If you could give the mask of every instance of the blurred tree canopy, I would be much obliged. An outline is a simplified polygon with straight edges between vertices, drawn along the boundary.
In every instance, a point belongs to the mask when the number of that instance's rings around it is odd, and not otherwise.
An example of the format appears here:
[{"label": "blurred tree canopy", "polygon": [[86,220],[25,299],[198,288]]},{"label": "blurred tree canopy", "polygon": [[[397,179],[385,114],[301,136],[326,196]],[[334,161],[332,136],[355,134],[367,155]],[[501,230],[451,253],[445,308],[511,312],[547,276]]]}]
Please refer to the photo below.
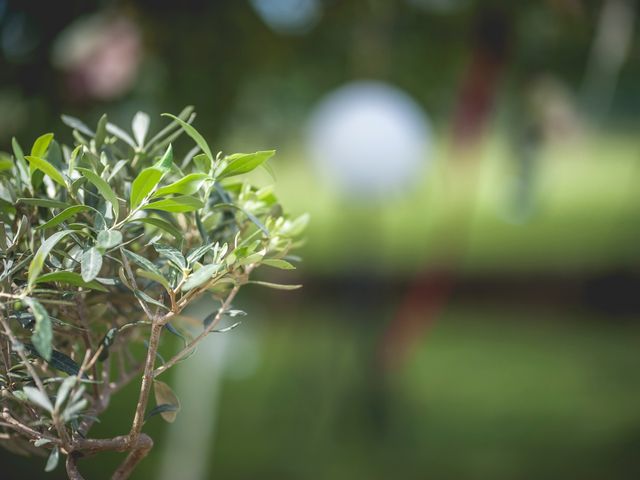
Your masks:
[{"label": "blurred tree canopy", "polygon": [[[93,0],[68,2],[54,9],[49,1],[0,1],[0,127],[0,144],[4,147],[13,135],[33,136],[36,131],[60,125],[57,119],[61,112],[90,116],[106,109],[114,119],[127,117],[140,107],[152,112],[176,110],[186,104],[198,104],[203,120],[200,127],[214,139],[221,137],[233,111],[233,121],[283,138],[295,126],[311,104],[326,91],[354,78],[375,78],[389,81],[406,90],[425,106],[437,123],[448,120],[456,102],[456,95],[471,57],[478,51],[499,56],[505,69],[500,82],[500,95],[517,94],[529,77],[540,72],[551,72],[577,92],[582,84],[600,10],[601,2],[559,1],[506,3],[481,1],[443,2],[420,0],[390,2],[371,0],[366,2],[329,0],[317,2],[322,16],[306,33],[288,35],[273,31],[260,17],[252,2],[187,0],[181,2],[141,0],[102,2]],[[127,18],[139,31],[142,54],[131,87],[107,99],[78,94],[70,73],[51,61],[65,31],[97,15],[106,18]],[[613,113],[619,118],[632,111],[636,100],[630,101],[639,70],[637,64],[626,63],[621,74]],[[91,44],[91,28],[85,28],[80,43]],[[632,54],[638,50],[638,40],[634,39]]]}]

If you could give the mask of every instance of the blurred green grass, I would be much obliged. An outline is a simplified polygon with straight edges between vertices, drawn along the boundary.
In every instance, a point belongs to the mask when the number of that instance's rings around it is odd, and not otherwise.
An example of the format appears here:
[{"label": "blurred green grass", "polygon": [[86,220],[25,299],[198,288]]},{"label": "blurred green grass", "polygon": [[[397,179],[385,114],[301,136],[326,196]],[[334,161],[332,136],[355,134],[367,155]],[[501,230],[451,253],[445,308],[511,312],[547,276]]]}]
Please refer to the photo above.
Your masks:
[{"label": "blurred green grass", "polygon": [[[637,449],[640,444],[640,384],[633,379],[640,366],[637,350],[640,327],[630,323],[609,323],[603,318],[557,309],[522,310],[460,304],[449,307],[430,332],[423,336],[403,367],[385,375],[373,359],[381,323],[388,313],[363,309],[360,322],[320,302],[306,302],[286,309],[268,309],[229,334],[230,363],[241,363],[244,354],[235,336],[251,335],[257,348],[258,366],[247,376],[228,376],[223,382],[214,446],[208,450],[209,478],[352,479],[422,478],[561,479],[637,478],[640,471]],[[95,433],[101,435],[124,433],[127,427],[138,385],[133,385],[119,396]],[[133,478],[158,478],[167,430],[160,418],[153,418],[144,429],[156,438],[156,447]],[[48,477],[40,470],[45,462],[10,458],[17,478],[62,478],[61,473]],[[88,478],[105,478],[119,457],[113,456],[81,462]],[[188,426],[193,432],[210,427],[210,418]]]},{"label": "blurred green grass", "polygon": [[640,470],[635,452],[640,440],[640,384],[629,379],[640,365],[637,349],[640,328],[630,325],[611,325],[578,313],[509,311],[461,306],[449,309],[400,371],[385,377],[372,359],[376,334],[363,323],[349,323],[347,318],[338,318],[327,324],[322,321],[331,313],[319,309],[300,320],[296,316],[262,330],[263,363],[250,379],[225,382],[216,445],[211,464],[212,478],[307,478],[311,479],[368,478],[550,478],[633,478]]},{"label": "blurred green grass", "polygon": [[[635,135],[619,133],[602,133],[562,144],[551,145],[541,150],[533,180],[534,189],[533,210],[525,222],[510,222],[516,153],[503,134],[495,134],[482,146],[476,165],[452,157],[445,147],[446,138],[440,135],[434,153],[435,163],[425,168],[413,188],[404,189],[401,196],[357,201],[337,194],[331,181],[318,176],[301,150],[285,152],[273,162],[277,178],[276,184],[280,197],[298,213],[310,211],[312,220],[308,232],[308,243],[304,250],[306,268],[311,272],[327,274],[349,270],[355,266],[377,271],[413,272],[426,264],[437,263],[450,241],[458,242],[462,236],[459,266],[466,272],[480,273],[573,272],[597,271],[606,268],[623,266],[638,259],[637,247],[640,237],[640,148]],[[456,169],[445,171],[445,162]]]}]

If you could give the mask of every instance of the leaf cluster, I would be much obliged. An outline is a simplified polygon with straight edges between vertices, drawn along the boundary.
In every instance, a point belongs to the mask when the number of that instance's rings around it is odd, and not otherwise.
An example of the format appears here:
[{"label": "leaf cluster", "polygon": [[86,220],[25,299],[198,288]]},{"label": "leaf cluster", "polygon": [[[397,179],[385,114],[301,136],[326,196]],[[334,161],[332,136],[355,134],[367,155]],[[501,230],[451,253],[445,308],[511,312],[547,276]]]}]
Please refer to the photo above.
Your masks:
[{"label": "leaf cluster", "polygon": [[[132,120],[130,133],[101,117],[94,129],[75,117],[63,116],[62,121],[72,129],[73,145],[65,146],[48,133],[38,137],[28,151],[14,138],[11,152],[0,153],[0,383],[2,405],[17,422],[41,434],[26,446],[13,439],[11,448],[27,450],[35,446],[52,450],[48,469],[64,447],[73,444],[74,435],[85,435],[96,414],[105,409],[104,396],[139,375],[141,364],[136,357],[136,344],[144,347],[148,333],[145,325],[161,324],[162,330],[179,336],[190,353],[200,335],[206,335],[231,310],[230,302],[240,286],[250,282],[250,273],[262,265],[289,270],[298,259],[290,254],[308,220],[306,215],[295,218],[286,215],[271,186],[257,187],[245,175],[265,165],[275,151],[215,155],[205,139],[193,126],[194,108],[186,107],[178,116],[164,114],[165,126],[150,136],[150,117],[139,111]],[[201,325],[181,315],[187,305],[206,293],[220,300],[222,307]],[[152,411],[172,420],[178,407],[166,401],[175,397],[166,384],[154,381],[158,405]],[[179,155],[172,145],[184,134],[193,146]],[[255,282],[268,286],[287,289],[295,286]],[[17,428],[0,427],[13,438]],[[57,440],[45,441],[56,428]]]}]

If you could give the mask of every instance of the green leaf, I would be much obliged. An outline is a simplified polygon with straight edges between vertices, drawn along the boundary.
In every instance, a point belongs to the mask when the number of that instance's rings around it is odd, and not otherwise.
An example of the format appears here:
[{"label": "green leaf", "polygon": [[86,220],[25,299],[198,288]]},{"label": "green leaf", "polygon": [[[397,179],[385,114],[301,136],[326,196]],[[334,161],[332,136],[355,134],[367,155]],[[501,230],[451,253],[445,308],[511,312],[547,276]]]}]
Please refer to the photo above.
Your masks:
[{"label": "green leaf", "polygon": [[66,208],[70,206],[66,203],[55,200],[48,199],[42,198],[19,198],[16,203],[21,203],[29,205],[32,205],[40,207],[51,208]]},{"label": "green leaf", "polygon": [[157,218],[153,217],[145,217],[143,218],[136,218],[130,221],[132,223],[138,222],[148,224],[159,228],[165,231],[170,234],[177,239],[182,238],[183,234],[174,226],[170,223],[162,219]]},{"label": "green leaf", "polygon": [[83,253],[81,260],[81,271],[82,279],[86,282],[90,282],[96,278],[101,268],[103,259],[99,251],[96,247],[92,247]]},{"label": "green leaf", "polygon": [[298,289],[302,287],[302,285],[288,285],[278,284],[262,281],[254,281],[256,280],[247,282],[248,283],[259,285],[270,288],[274,289],[283,290],[293,290]]},{"label": "green leaf", "polygon": [[25,159],[29,162],[32,169],[36,169],[41,171],[49,176],[53,180],[62,186],[66,188],[66,184],[63,176],[55,167],[45,160],[39,157],[33,156],[26,156]]},{"label": "green leaf", "polygon": [[58,225],[67,219],[75,215],[80,212],[89,210],[89,207],[84,205],[74,205],[64,210],[60,213],[42,225],[35,228],[41,230],[54,227]]},{"label": "green leaf", "polygon": [[166,404],[160,404],[151,409],[145,416],[144,420],[145,422],[149,419],[155,416],[159,415],[164,416],[162,415],[167,415],[172,412],[176,412],[177,415],[178,408],[176,405]]},{"label": "green leaf", "polygon": [[57,466],[59,461],[59,448],[58,446],[54,446],[50,454],[46,463],[45,470],[45,472],[50,472],[56,469]]},{"label": "green leaf", "polygon": [[195,261],[199,261],[201,257],[216,247],[216,244],[208,244],[203,245],[190,252],[187,256],[187,263],[190,264],[194,263]]},{"label": "green leaf", "polygon": [[153,298],[141,290],[134,290],[134,295],[147,303],[157,306],[165,310],[169,310],[167,306]]},{"label": "green leaf", "polygon": [[171,323],[166,323],[164,326],[165,329],[182,340],[185,347],[188,345],[188,341],[186,337],[179,332]]},{"label": "green leaf", "polygon": [[191,290],[200,286],[211,279],[216,272],[222,267],[218,264],[211,264],[202,267],[198,270],[190,275],[185,282],[182,287],[182,291],[187,291]]},{"label": "green leaf", "polygon": [[139,111],[134,115],[132,122],[132,130],[136,141],[138,146],[142,147],[147,134],[149,128],[150,120],[149,115],[143,112]]},{"label": "green leaf", "polygon": [[202,153],[193,157],[193,162],[199,172],[210,172],[212,164],[212,161],[206,154]]},{"label": "green leaf", "polygon": [[54,408],[58,412],[66,400],[71,390],[75,385],[77,378],[76,376],[70,376],[65,378],[58,389],[56,396]]},{"label": "green leaf", "polygon": [[74,117],[66,115],[61,115],[62,122],[68,126],[90,137],[94,137],[95,133],[85,124],[80,120]]},{"label": "green leaf", "polygon": [[73,405],[68,405],[64,412],[63,411],[62,420],[64,422],[68,422],[77,417],[79,412],[86,409],[88,403],[87,399],[83,398],[78,401],[72,404]]},{"label": "green leaf", "polygon": [[18,169],[20,179],[23,184],[28,185],[29,183],[29,168],[24,158],[23,151],[15,137],[12,137],[12,147],[15,159],[16,159],[16,165]]},{"label": "green leaf", "polygon": [[263,259],[261,263],[272,267],[284,270],[294,270],[296,267],[290,263],[285,260],[281,259]]},{"label": "green leaf", "polygon": [[180,251],[170,246],[154,243],[153,246],[157,253],[161,256],[166,258],[174,264],[174,265],[180,269],[183,269],[187,267],[186,261],[184,257]]},{"label": "green leaf", "polygon": [[146,205],[142,209],[151,209],[172,212],[189,212],[201,209],[204,205],[202,201],[197,198],[190,196],[180,196],[157,201]]},{"label": "green leaf", "polygon": [[159,182],[163,175],[163,171],[156,167],[148,167],[140,172],[134,180],[132,184],[130,198],[130,207],[132,210],[139,206],[145,198]]},{"label": "green leaf", "polygon": [[208,144],[199,132],[192,126],[190,124],[175,116],[167,113],[162,114],[162,115],[170,118],[179,123],[186,133],[191,137],[207,156],[213,162],[214,157]]},{"label": "green leaf", "polygon": [[136,150],[136,144],[129,134],[117,126],[111,123],[107,123],[106,130],[111,134],[117,137],[129,145]]},{"label": "green leaf", "polygon": [[98,233],[97,238],[96,246],[100,249],[104,251],[112,248],[118,245],[122,242],[123,237],[121,232],[116,230],[103,230]]},{"label": "green leaf", "polygon": [[260,151],[248,154],[238,153],[228,156],[224,159],[228,164],[221,174],[220,178],[228,177],[241,174],[248,173],[261,165],[275,154],[275,150],[270,150],[268,151]]},{"label": "green leaf", "polygon": [[156,273],[141,269],[137,269],[135,273],[139,276],[156,282],[163,286],[167,291],[172,290],[169,284],[168,280],[161,275],[156,274]]},{"label": "green leaf", "polygon": [[40,283],[55,282],[67,283],[72,285],[84,287],[104,292],[109,291],[95,280],[90,282],[85,282],[79,273],[68,271],[58,271],[44,274],[38,277],[35,283],[38,284]]},{"label": "green leaf", "polygon": [[29,386],[24,386],[22,390],[25,394],[30,402],[51,413],[53,412],[53,406],[48,396],[43,393],[42,391],[35,387]]},{"label": "green leaf", "polygon": [[103,348],[102,352],[100,354],[98,360],[103,361],[107,359],[109,355],[109,348],[114,342],[116,338],[118,332],[118,328],[114,327],[109,329],[103,338],[100,344]]},{"label": "green leaf", "polygon": [[154,388],[154,392],[157,405],[169,405],[175,408],[171,409],[172,410],[166,409],[160,413],[161,417],[167,422],[172,423],[175,419],[180,408],[180,402],[178,398],[172,390],[166,383],[156,380],[153,381]]},{"label": "green leaf", "polygon": [[201,173],[192,173],[173,183],[164,187],[158,189],[152,196],[152,198],[173,194],[191,195],[198,191],[202,185],[206,178],[210,178],[207,174]]},{"label": "green leaf", "polygon": [[35,321],[35,325],[31,339],[32,343],[39,354],[47,361],[51,359],[52,351],[52,344],[53,334],[51,321],[47,311],[39,301],[29,297],[25,297],[24,300],[34,316]]},{"label": "green leaf", "polygon": [[[78,375],[80,367],[76,362],[66,355],[53,349],[50,360],[45,359],[52,367],[69,375]],[[37,350],[34,345],[25,342],[25,346],[29,351],[30,353],[41,358],[44,358]]]},{"label": "green leaf", "polygon": [[31,156],[36,157],[43,158],[48,150],[50,144],[54,137],[53,133],[47,133],[37,138],[34,143],[31,150]]},{"label": "green leaf", "polygon": [[98,122],[94,139],[96,147],[99,149],[103,144],[105,140],[107,132],[106,127],[108,120],[107,115],[103,114]]},{"label": "green leaf", "polygon": [[[163,139],[169,135],[175,128],[179,126],[176,121],[172,121],[147,142],[147,145],[151,145]],[[178,117],[186,121],[191,115],[193,111],[193,106],[186,106],[181,112]]]},{"label": "green leaf", "polygon": [[126,249],[122,249],[127,258],[135,263],[142,268],[159,276],[162,276],[162,274],[157,266],[147,259],[137,254]]},{"label": "green leaf", "polygon": [[55,233],[42,243],[31,262],[28,269],[28,288],[31,289],[42,269],[46,258],[58,242],[67,235],[74,232],[71,230],[64,230]]},{"label": "green leaf", "polygon": [[106,201],[111,204],[115,216],[114,222],[117,220],[119,212],[119,204],[118,199],[115,193],[107,182],[95,173],[93,171],[83,168],[75,168],[95,186]]},{"label": "green leaf", "polygon": [[164,174],[169,171],[173,165],[173,151],[172,146],[173,145],[169,144],[165,152],[158,162],[154,166],[162,170]]}]

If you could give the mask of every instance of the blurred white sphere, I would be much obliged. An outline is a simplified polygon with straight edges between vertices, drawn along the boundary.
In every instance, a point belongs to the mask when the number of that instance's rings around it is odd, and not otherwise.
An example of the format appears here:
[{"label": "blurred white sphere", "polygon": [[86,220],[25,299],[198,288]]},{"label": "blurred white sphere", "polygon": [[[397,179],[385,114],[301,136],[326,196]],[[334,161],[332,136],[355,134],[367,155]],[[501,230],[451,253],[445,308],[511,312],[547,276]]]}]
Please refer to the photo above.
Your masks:
[{"label": "blurred white sphere", "polygon": [[431,143],[431,128],[426,115],[417,103],[407,94],[397,88],[380,82],[368,81],[359,81],[344,86],[328,94],[313,111],[309,119],[307,141],[308,153],[321,175],[334,186],[352,196],[370,198],[404,190],[418,178],[429,158],[429,150]]}]

